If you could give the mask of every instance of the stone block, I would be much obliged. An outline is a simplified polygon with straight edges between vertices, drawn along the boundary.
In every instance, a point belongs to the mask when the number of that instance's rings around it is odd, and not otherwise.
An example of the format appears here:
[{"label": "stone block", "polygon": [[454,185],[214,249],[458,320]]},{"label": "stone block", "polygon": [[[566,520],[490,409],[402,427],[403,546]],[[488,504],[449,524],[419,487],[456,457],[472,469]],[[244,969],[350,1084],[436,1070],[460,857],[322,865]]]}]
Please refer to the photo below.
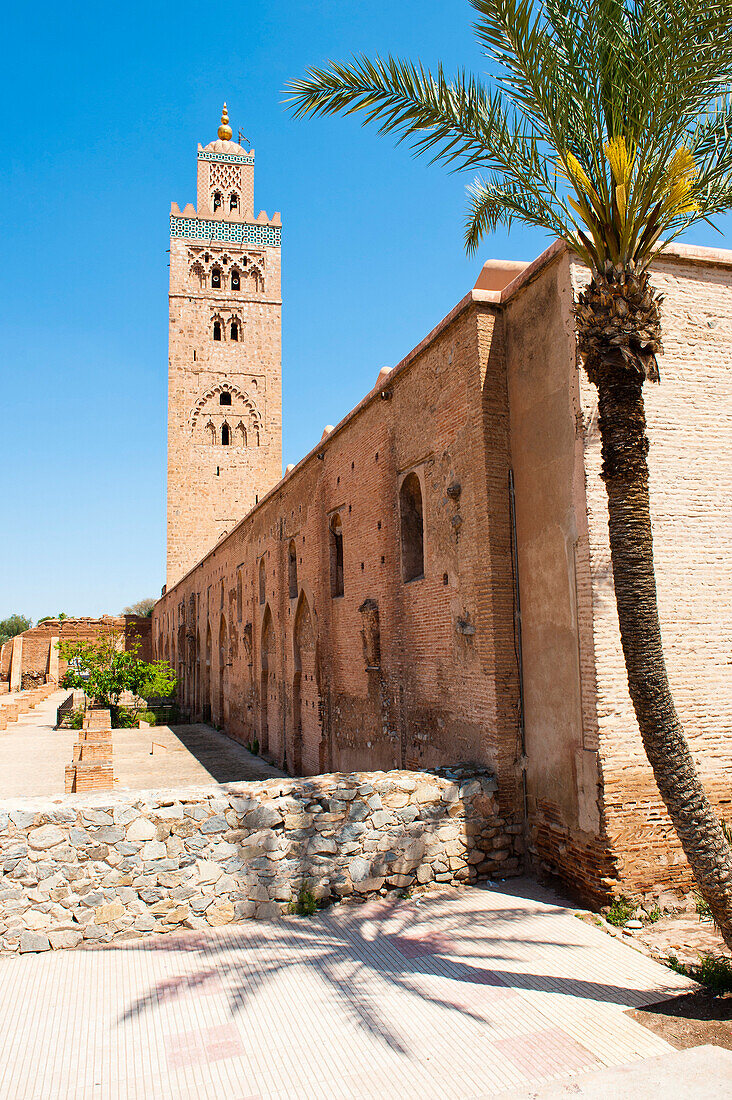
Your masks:
[{"label": "stone block", "polygon": [[21,953],[41,952],[51,950],[51,945],[47,934],[31,931],[25,931],[20,933],[19,948]]},{"label": "stone block", "polygon": [[83,939],[83,932],[80,930],[50,930],[48,933],[48,939],[51,947],[53,950],[75,948]]},{"label": "stone block", "polygon": [[155,840],[156,836],[156,829],[152,822],[143,816],[137,818],[129,824],[126,830],[126,839],[131,842],[136,841],[142,842]]}]

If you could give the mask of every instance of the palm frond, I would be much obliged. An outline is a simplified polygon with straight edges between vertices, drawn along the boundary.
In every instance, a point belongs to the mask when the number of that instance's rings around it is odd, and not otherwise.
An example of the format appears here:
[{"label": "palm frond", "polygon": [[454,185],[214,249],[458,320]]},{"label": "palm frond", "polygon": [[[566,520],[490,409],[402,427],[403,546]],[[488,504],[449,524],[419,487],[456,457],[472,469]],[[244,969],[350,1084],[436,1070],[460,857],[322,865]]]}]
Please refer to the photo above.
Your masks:
[{"label": "palm frond", "polygon": [[[469,0],[476,13],[475,32],[492,66],[488,84],[461,72],[449,80],[439,65],[436,70],[391,57],[371,61],[364,57],[312,69],[288,86],[295,116],[362,113],[362,121],[411,144],[412,151],[460,170],[477,168],[490,174],[469,186],[466,247],[473,249],[482,235],[518,219],[557,234],[599,271],[607,264],[645,266],[661,242],[677,235],[696,220],[708,219],[730,206],[729,180],[732,176],[732,0],[562,0]],[[687,169],[679,176],[673,167],[686,157]]]}]

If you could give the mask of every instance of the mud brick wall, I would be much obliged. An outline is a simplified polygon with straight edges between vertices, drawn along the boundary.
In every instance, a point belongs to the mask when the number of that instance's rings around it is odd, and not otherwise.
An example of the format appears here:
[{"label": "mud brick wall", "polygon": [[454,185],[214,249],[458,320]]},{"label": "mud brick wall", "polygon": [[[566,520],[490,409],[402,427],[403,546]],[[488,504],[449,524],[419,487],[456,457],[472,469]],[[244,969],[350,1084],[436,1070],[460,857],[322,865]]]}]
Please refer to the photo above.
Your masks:
[{"label": "mud brick wall", "polygon": [[[262,753],[285,770],[308,774],[365,769],[424,768],[469,762],[490,768],[498,777],[502,811],[515,822],[521,817],[520,775],[516,767],[518,680],[514,635],[509,494],[508,423],[502,329],[495,304],[474,291],[399,365],[379,378],[368,396],[220,542],[157,603],[152,621],[156,656],[170,659],[180,678],[180,703],[194,716],[204,716],[244,743],[257,739]],[[423,574],[405,581],[399,491],[407,476],[417,478],[423,501]],[[342,531],[343,593],[333,594],[331,558],[333,522]]]},{"label": "mud brick wall", "polygon": [[246,918],[270,919],[283,913],[303,886],[324,903],[431,883],[463,883],[515,874],[520,870],[520,827],[507,825],[498,808],[495,779],[489,773],[457,770],[438,775],[411,772],[332,774],[309,779],[282,779],[205,788],[66,797],[52,802],[0,803],[0,947],[6,951],[38,951],[124,936],[215,926]]}]

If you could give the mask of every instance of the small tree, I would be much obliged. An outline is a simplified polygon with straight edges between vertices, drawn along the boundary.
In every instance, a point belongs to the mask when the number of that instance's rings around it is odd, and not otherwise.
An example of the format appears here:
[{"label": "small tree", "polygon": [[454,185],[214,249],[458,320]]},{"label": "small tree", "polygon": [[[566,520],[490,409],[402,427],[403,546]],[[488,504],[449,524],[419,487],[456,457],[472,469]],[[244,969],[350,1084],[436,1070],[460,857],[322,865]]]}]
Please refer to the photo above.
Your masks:
[{"label": "small tree", "polygon": [[143,617],[150,617],[156,602],[155,598],[145,598],[132,605],[125,607],[122,612],[123,615],[133,615]]},{"label": "small tree", "polygon": [[120,696],[126,691],[144,699],[173,696],[178,680],[167,661],[145,662],[139,656],[140,643],[133,643],[126,651],[122,647],[122,634],[110,632],[93,641],[68,642],[60,641],[57,646],[60,657],[69,664],[61,683],[64,689],[81,689],[96,705],[109,707],[115,720],[118,714]]},{"label": "small tree", "polygon": [[16,613],[3,620],[0,620],[0,646],[11,638],[29,629],[32,625],[32,620],[26,616]]}]

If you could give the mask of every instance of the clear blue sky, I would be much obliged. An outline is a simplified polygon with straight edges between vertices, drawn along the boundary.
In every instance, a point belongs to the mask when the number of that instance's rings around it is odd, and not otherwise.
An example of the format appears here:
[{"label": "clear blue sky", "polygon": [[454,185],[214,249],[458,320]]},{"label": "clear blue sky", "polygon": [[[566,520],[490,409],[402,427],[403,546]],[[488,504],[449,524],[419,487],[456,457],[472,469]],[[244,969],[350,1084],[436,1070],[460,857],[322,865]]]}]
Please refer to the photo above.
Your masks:
[{"label": "clear blue sky", "polygon": [[[484,69],[470,29],[472,9],[462,0],[308,0],[250,0],[245,4],[54,4],[41,0],[34,5],[10,4],[4,18],[4,171],[0,180],[0,223],[5,252],[0,300],[3,331],[0,391],[3,442],[0,559],[0,618],[16,610],[30,615],[114,613],[144,596],[158,595],[164,579],[167,346],[168,214],[170,203],[195,201],[196,144],[214,139],[222,101],[227,100],[234,132],[240,127],[256,149],[255,206],[283,215],[283,302],[284,463],[296,461],[370,389],[380,367],[398,362],[472,285],[482,261],[490,256],[532,259],[547,243],[540,235],[519,230],[487,241],[479,258],[466,259],[462,245],[464,178],[410,159],[408,151],[347,119],[293,121],[283,107],[283,86],[309,65],[359,52],[392,52],[455,68]],[[687,239],[724,246],[728,241],[703,227]]]}]

